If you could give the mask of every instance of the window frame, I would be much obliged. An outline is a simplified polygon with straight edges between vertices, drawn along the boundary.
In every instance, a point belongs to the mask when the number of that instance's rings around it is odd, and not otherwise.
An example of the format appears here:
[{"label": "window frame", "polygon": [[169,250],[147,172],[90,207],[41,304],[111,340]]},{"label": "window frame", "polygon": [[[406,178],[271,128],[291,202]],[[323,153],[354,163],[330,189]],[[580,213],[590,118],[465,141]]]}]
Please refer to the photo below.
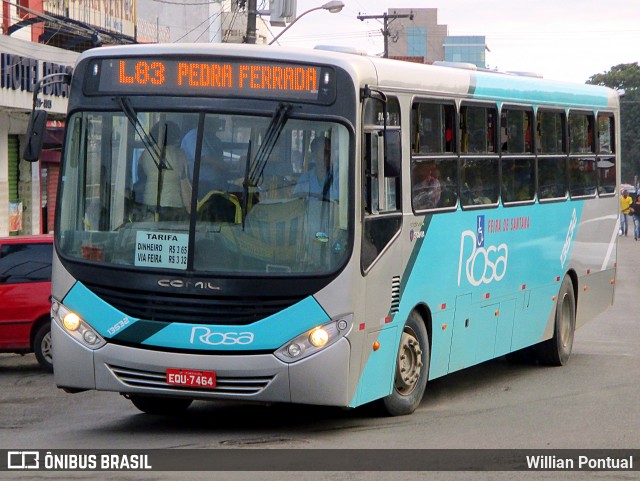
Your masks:
[{"label": "window frame", "polygon": [[[541,204],[567,201],[569,197],[568,162],[569,149],[568,126],[568,109],[543,106],[535,108],[535,138],[536,174],[536,199]],[[561,196],[542,197],[541,181],[542,179],[541,172],[541,161],[554,161],[564,163],[564,174],[563,176],[564,192]],[[562,145],[561,152],[547,152],[542,150],[542,132],[540,128],[539,114],[548,113],[559,115],[561,124],[561,139]]]},{"label": "window frame", "polygon": [[[568,166],[567,170],[568,190],[569,197],[572,199],[588,199],[596,197],[598,190],[597,165],[596,128],[596,111],[576,108],[568,110],[567,120],[568,140]],[[573,151],[571,122],[572,116],[579,116],[586,117],[587,121],[587,134],[588,152],[575,152]],[[584,188],[593,191],[584,193],[575,192],[575,186],[573,185],[574,173],[573,165],[575,161],[582,162],[590,162],[594,168],[592,176],[593,182]]]},{"label": "window frame", "polygon": [[[414,215],[421,215],[428,212],[448,212],[457,210],[459,203],[459,181],[460,177],[459,150],[459,110],[454,99],[438,99],[416,96],[411,101],[411,116],[410,135],[411,135],[409,180],[411,187],[409,191],[411,208]],[[414,172],[418,165],[428,162],[433,162],[436,168],[443,163],[455,163],[453,176],[451,176],[452,192],[455,197],[455,202],[451,205],[422,208],[416,208],[413,192],[415,183]],[[437,105],[444,109],[451,108],[452,118],[451,133],[452,137],[450,141],[451,149],[440,152],[422,152],[414,150],[416,145],[414,141],[417,134],[416,126],[417,120],[415,116],[416,108],[423,104]],[[445,116],[444,129],[445,135],[444,144],[447,145],[446,133],[447,127]],[[443,181],[439,180],[441,187]]]},{"label": "window frame", "polygon": [[[462,210],[473,210],[493,208],[497,208],[500,204],[500,153],[498,148],[500,113],[497,102],[466,100],[460,101],[458,118],[459,136],[459,154],[458,177],[458,202]],[[465,175],[465,163],[468,160],[473,161],[483,160],[494,161],[497,165],[497,174],[494,185],[497,193],[495,202],[476,204],[465,204],[463,192],[463,182]],[[489,151],[488,144],[486,152],[473,152],[463,151],[462,145],[465,133],[464,134],[463,122],[464,116],[462,111],[466,108],[484,109],[488,112],[493,111],[493,117],[494,123],[491,135],[487,131],[487,142],[491,141],[494,149]],[[488,131],[488,121],[485,125]]]},{"label": "window frame", "polygon": [[[537,172],[536,149],[536,111],[532,105],[502,104],[500,110],[500,134],[502,137],[502,129],[503,113],[508,116],[509,112],[524,112],[528,117],[528,129],[523,129],[522,134],[524,138],[525,149],[521,152],[510,152],[502,148],[502,138],[500,139],[501,143],[500,154],[500,167],[499,171],[500,179],[500,199],[504,207],[510,207],[535,204],[537,196]],[[525,161],[532,163],[531,168],[532,179],[530,182],[531,198],[522,200],[505,200],[506,185],[505,178],[505,162],[512,162]],[[529,146],[527,151],[526,144],[527,132],[529,136]],[[505,139],[505,144],[509,141]],[[508,135],[507,131],[504,135]]]},{"label": "window frame", "polygon": [[[596,178],[598,195],[601,197],[612,197],[616,195],[617,187],[617,171],[620,166],[616,145],[616,117],[614,112],[610,111],[598,111],[595,112],[595,126],[596,130],[595,134],[596,150]],[[613,159],[613,178],[614,176],[613,188],[610,192],[604,191],[605,184],[601,183],[601,178],[599,174],[598,167],[599,161]],[[611,150],[610,152],[601,152],[599,122],[600,117],[605,117],[609,118],[609,131]]]}]

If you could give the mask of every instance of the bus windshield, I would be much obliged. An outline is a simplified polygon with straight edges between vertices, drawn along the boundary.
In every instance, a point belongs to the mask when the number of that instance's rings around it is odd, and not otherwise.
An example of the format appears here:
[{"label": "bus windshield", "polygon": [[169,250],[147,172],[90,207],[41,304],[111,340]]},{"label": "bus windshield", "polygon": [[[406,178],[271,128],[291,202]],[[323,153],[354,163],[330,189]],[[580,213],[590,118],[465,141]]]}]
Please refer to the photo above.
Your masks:
[{"label": "bus windshield", "polygon": [[324,274],[337,270],[347,260],[351,239],[349,228],[349,190],[350,136],[346,126],[333,122],[288,118],[288,110],[280,108],[270,116],[187,112],[135,111],[128,102],[120,100],[121,109],[113,112],[77,112],[69,116],[56,244],[65,257],[123,266],[162,270],[186,270],[217,274],[304,275]]}]

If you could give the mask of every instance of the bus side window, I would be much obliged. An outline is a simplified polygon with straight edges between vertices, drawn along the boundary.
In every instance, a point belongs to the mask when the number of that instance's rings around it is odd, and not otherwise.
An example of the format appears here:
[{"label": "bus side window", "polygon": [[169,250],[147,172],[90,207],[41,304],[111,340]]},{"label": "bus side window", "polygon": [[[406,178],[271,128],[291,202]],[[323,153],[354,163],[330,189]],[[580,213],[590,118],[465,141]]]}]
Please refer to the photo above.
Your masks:
[{"label": "bus side window", "polygon": [[463,207],[497,204],[499,192],[499,159],[497,153],[497,110],[494,105],[473,104],[475,105],[463,105],[460,110],[461,146],[461,168],[460,187],[461,203]]},{"label": "bus side window", "polygon": [[502,178],[501,191],[502,200],[505,204],[517,202],[530,201],[534,200],[535,194],[535,159],[533,153],[532,131],[533,119],[533,111],[527,108],[516,107],[512,108],[503,108],[501,115],[500,142],[503,157],[501,174]]},{"label": "bus side window", "polygon": [[616,174],[616,165],[614,127],[614,119],[612,114],[599,114],[597,122],[598,134],[597,180],[598,184],[598,190],[600,195],[615,194]]},{"label": "bus side window", "polygon": [[538,161],[537,165],[538,195],[539,200],[552,199],[560,199],[566,197],[567,189],[567,143],[566,139],[567,125],[565,111],[550,111],[538,109],[536,123]]},{"label": "bus side window", "polygon": [[413,104],[411,126],[412,149],[411,170],[412,202],[413,210],[417,212],[430,209],[451,208],[457,206],[457,158],[455,154],[455,106],[451,103],[442,104],[427,100],[418,100]]},{"label": "bus side window", "polygon": [[[363,138],[363,195],[364,219],[361,258],[361,268],[365,272],[399,231],[402,223],[401,206],[401,193],[400,172],[393,168],[393,163],[386,161],[384,148],[385,140],[383,131],[377,124],[367,126]],[[400,116],[399,103],[395,97],[388,97],[387,102],[388,119],[387,128],[387,148],[389,155],[401,155],[399,123]],[[377,110],[381,106],[373,107],[367,104],[373,103],[380,104],[381,100],[374,98],[370,98],[365,101],[364,109],[365,113]]]},{"label": "bus side window", "polygon": [[593,114],[589,113],[587,114],[571,112],[569,116],[570,150],[569,191],[572,197],[590,196],[595,195],[597,189],[596,170],[596,157],[595,138],[594,131],[595,123]]}]

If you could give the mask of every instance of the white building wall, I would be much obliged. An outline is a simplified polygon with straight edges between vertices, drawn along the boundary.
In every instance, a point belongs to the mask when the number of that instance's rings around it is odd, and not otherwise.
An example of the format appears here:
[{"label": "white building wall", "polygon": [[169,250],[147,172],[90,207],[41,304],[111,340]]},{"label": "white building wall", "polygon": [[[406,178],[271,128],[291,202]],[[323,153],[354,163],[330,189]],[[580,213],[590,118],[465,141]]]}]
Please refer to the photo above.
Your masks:
[{"label": "white building wall", "polygon": [[[0,88],[0,236],[9,235],[9,204],[8,135],[19,135],[22,148],[33,103],[33,93],[24,88]],[[42,78],[43,62],[49,62],[64,66],[74,66],[79,54],[77,53],[23,40],[9,36],[0,35],[0,53],[38,61],[38,78]],[[19,186],[21,200],[29,211],[23,218],[23,233],[39,233],[41,217],[40,163],[29,163],[23,160],[19,164],[21,182]],[[50,95],[38,97],[47,100],[46,109],[52,118],[64,118],[67,108],[67,98]]]}]

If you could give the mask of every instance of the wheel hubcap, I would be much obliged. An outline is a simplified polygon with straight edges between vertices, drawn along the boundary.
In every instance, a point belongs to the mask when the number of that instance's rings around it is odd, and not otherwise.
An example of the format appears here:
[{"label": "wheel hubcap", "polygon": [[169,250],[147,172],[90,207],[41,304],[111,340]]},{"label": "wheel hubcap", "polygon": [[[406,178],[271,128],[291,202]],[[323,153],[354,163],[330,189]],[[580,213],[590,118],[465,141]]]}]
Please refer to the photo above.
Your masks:
[{"label": "wheel hubcap", "polygon": [[423,365],[422,358],[422,350],[419,342],[414,332],[410,330],[405,330],[402,335],[398,356],[395,380],[395,387],[398,392],[403,395],[410,395],[416,387],[420,376],[421,369]]},{"label": "wheel hubcap", "polygon": [[53,362],[52,355],[52,349],[51,334],[49,331],[43,338],[41,342],[41,351],[44,358],[47,362],[51,363]]}]

